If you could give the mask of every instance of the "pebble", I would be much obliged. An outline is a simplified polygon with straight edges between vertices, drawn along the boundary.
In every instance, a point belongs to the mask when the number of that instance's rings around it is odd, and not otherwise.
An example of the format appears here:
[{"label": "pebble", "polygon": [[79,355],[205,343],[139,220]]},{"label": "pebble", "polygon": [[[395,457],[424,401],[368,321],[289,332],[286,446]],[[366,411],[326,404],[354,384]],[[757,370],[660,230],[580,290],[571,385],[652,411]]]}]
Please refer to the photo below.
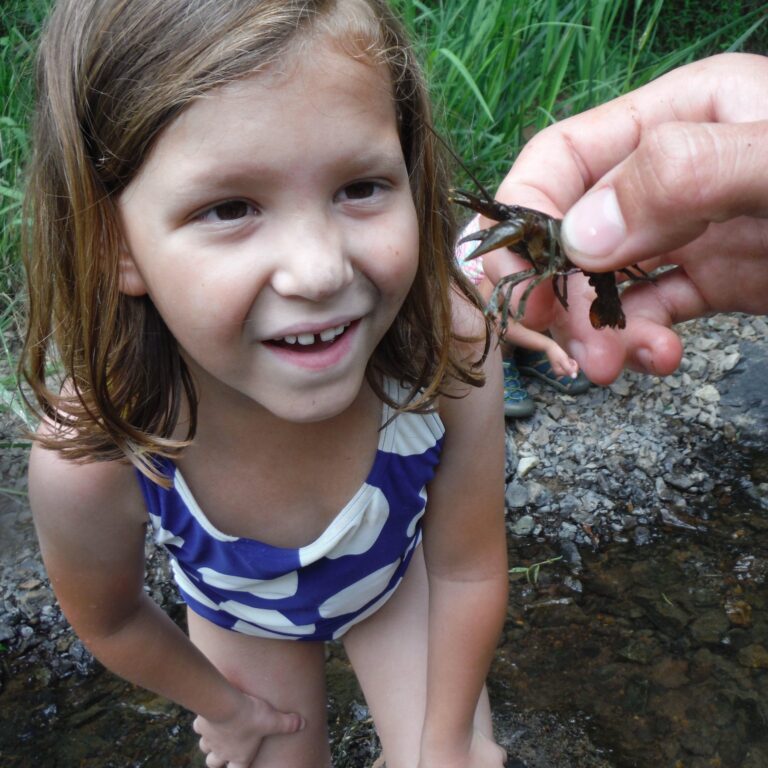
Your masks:
[{"label": "pebble", "polygon": [[539,462],[538,458],[534,456],[523,456],[519,461],[517,467],[517,477],[524,478],[533,469],[538,466]]},{"label": "pebble", "polygon": [[529,492],[526,486],[518,481],[508,484],[505,495],[505,502],[507,507],[511,509],[519,509],[524,507],[528,504],[529,498]]},{"label": "pebble", "polygon": [[[687,530],[701,530],[704,526],[690,516],[709,502],[719,462],[728,453],[731,440],[748,440],[759,428],[760,408],[743,409],[736,420],[724,395],[750,374],[750,366],[759,362],[754,355],[740,353],[746,339],[764,340],[768,325],[762,318],[734,315],[693,321],[678,327],[685,349],[680,369],[668,378],[647,376],[627,371],[608,387],[593,386],[586,394],[568,398],[533,379],[524,380],[538,407],[532,418],[507,421],[507,441],[516,441],[516,469],[505,498],[511,514],[523,509],[534,520],[534,533],[555,542],[568,540],[592,546],[628,539],[640,547],[654,540],[660,525]],[[765,488],[747,490],[755,498],[766,498]],[[583,525],[588,525],[591,534],[585,535]]]},{"label": "pebble", "polygon": [[512,532],[518,536],[527,536],[532,533],[536,525],[534,518],[529,515],[524,515],[515,522],[512,527]]}]

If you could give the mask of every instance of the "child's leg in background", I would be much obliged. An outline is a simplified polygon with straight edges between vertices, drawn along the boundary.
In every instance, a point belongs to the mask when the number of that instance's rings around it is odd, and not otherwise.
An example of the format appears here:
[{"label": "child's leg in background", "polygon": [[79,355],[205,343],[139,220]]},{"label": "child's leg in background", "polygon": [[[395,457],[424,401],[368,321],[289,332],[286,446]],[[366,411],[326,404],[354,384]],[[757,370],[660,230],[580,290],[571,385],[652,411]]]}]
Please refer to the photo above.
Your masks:
[{"label": "child's leg in background", "polygon": [[304,717],[307,726],[301,731],[291,734],[268,736],[262,744],[252,768],[323,768],[332,766],[328,742],[325,676],[324,668],[325,660],[324,644],[320,642],[301,642],[256,638],[221,628],[188,610],[189,634],[194,643],[234,686],[254,696],[263,698],[281,712],[296,712]]},{"label": "child's leg in background", "polygon": [[[418,758],[425,707],[427,674],[428,584],[422,546],[414,554],[404,579],[391,599],[371,617],[350,629],[343,638],[344,645],[364,693],[383,747],[387,768],[415,765]],[[492,725],[487,693],[484,688],[477,709],[474,727],[492,739]]]}]

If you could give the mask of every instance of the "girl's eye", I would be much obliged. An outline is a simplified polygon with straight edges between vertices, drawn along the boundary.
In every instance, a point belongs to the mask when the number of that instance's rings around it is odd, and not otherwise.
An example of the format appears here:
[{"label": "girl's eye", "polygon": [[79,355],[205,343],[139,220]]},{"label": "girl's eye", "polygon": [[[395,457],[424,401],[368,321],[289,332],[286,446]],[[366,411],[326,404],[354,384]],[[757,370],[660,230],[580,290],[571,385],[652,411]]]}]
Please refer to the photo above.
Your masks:
[{"label": "girl's eye", "polygon": [[229,200],[216,205],[202,213],[199,218],[203,222],[210,223],[236,221],[244,218],[256,212],[254,206],[243,200]]},{"label": "girl's eye", "polygon": [[374,181],[359,181],[348,185],[343,188],[340,195],[345,199],[350,200],[364,200],[372,197],[381,189],[381,184]]}]

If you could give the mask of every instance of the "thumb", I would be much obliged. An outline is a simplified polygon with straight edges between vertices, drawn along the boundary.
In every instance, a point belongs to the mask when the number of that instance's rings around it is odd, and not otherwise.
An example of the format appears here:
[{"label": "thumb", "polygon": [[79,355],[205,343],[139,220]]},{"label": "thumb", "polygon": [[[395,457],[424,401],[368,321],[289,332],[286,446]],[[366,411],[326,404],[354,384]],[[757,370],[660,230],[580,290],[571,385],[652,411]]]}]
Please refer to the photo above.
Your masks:
[{"label": "thumb", "polygon": [[263,714],[263,727],[265,732],[271,734],[282,734],[293,733],[303,729],[306,723],[303,717],[296,713],[284,713],[272,707],[264,702],[268,709]]},{"label": "thumb", "polygon": [[648,129],[643,135],[635,151],[607,174],[567,212],[563,222],[562,233],[566,251],[581,268],[594,271],[616,269],[666,253],[693,241],[703,233],[712,222],[720,222],[743,215],[768,217],[768,122],[730,124],[666,123]]}]

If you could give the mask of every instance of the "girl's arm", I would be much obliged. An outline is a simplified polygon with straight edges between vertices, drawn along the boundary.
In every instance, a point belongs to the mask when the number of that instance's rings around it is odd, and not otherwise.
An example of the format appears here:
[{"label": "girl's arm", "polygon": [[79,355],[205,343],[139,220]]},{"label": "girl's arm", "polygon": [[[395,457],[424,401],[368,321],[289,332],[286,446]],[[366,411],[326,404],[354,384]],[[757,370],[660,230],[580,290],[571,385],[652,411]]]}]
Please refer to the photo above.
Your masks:
[{"label": "girl's arm", "polygon": [[145,511],[141,495],[132,467],[116,462],[77,464],[37,445],[31,451],[29,475],[30,502],[45,564],[55,593],[66,616],[81,640],[106,667],[129,681],[167,697],[202,716],[218,736],[233,751],[231,760],[241,759],[246,752],[252,760],[264,735],[298,730],[301,718],[276,712],[267,703],[245,695],[226,680],[160,608],[144,592]]},{"label": "girl's arm", "polygon": [[579,369],[577,361],[569,356],[555,340],[549,336],[529,328],[518,322],[510,321],[507,327],[503,340],[515,346],[545,353],[553,370],[557,376],[569,376],[573,379],[577,377]]},{"label": "girl's arm", "polygon": [[[483,738],[473,730],[474,714],[498,639],[506,611],[508,575],[504,518],[504,479],[505,445],[501,359],[498,347],[494,342],[485,364],[486,384],[481,388],[464,388],[465,397],[442,399],[440,413],[446,428],[445,443],[438,474],[430,486],[424,525],[424,548],[430,588],[427,705],[423,734],[420,768],[435,766],[471,766],[475,768],[495,768],[502,765],[500,750],[477,744]],[[464,335],[479,334],[483,325],[479,315],[462,303],[457,306],[456,332]],[[466,354],[478,358],[480,346],[466,347]]]}]

